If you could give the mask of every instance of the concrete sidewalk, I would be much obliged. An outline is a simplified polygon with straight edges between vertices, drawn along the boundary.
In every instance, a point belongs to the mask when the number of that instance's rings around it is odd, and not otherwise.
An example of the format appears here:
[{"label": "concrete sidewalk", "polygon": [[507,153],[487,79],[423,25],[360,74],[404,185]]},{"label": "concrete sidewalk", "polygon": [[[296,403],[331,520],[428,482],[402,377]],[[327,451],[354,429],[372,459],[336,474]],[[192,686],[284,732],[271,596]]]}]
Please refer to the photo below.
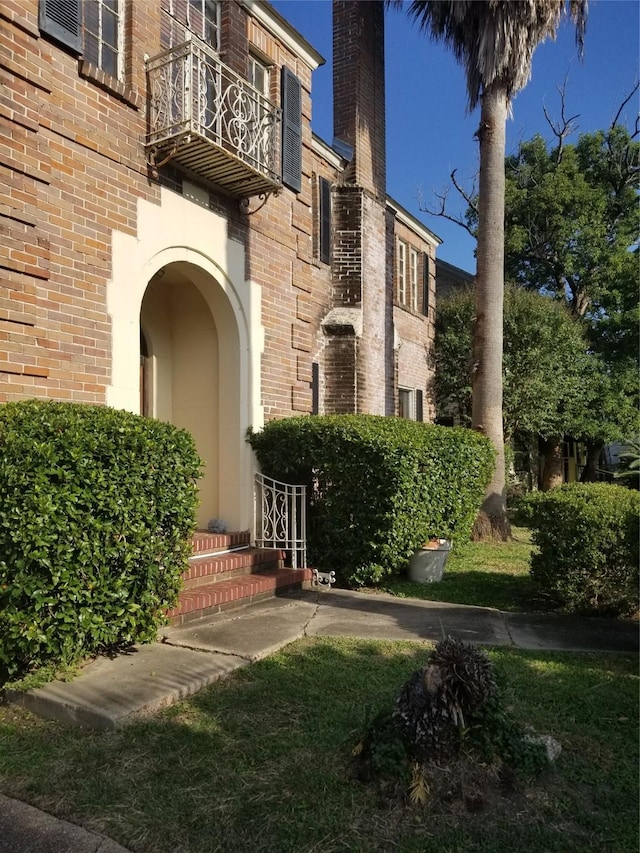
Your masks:
[{"label": "concrete sidewalk", "polygon": [[86,666],[79,677],[70,682],[53,682],[36,690],[7,696],[9,701],[21,705],[42,716],[67,723],[98,728],[114,728],[192,694],[234,670],[266,656],[303,636],[349,636],[359,638],[434,642],[449,635],[475,644],[530,649],[630,652],[638,651],[638,625],[632,622],[562,616],[507,613],[492,609],[403,599],[390,596],[337,590],[324,592],[301,591],[294,596],[272,599],[224,614],[204,618],[179,627],[163,628],[155,644],[136,646],[112,659],[102,657]]},{"label": "concrete sidewalk", "polygon": [[[225,614],[218,614],[183,626],[162,629],[157,643],[136,647],[112,659],[101,658],[86,666],[74,682],[55,682],[24,694],[9,695],[8,700],[46,717],[68,723],[106,729],[118,727],[194,693],[232,671],[270,654],[303,636],[347,636],[359,638],[434,642],[448,635],[473,643],[491,646],[509,646],[522,649],[629,652],[638,651],[638,625],[630,622],[544,615],[509,614],[492,609],[445,604],[346,591],[301,592],[292,597],[273,599]],[[129,853],[124,848],[107,838],[46,814],[26,804],[0,795],[0,853]]]}]

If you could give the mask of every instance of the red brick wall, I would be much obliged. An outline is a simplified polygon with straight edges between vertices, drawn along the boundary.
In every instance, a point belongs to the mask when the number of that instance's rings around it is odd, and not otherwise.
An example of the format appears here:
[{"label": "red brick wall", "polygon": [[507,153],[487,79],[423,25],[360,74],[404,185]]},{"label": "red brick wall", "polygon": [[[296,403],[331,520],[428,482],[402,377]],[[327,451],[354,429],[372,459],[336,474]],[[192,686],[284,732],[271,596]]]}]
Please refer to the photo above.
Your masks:
[{"label": "red brick wall", "polygon": [[[147,168],[143,144],[146,131],[144,56],[160,51],[161,3],[127,2],[125,39],[126,75],[124,82],[108,79],[38,33],[38,0],[5,3],[0,11],[1,62],[8,92],[1,104],[0,170],[9,194],[0,207],[2,234],[0,266],[0,401],[33,395],[103,403],[110,374],[110,324],[106,306],[106,287],[111,275],[111,237],[113,230],[135,235],[138,198],[159,202],[159,185]],[[303,188],[298,196],[285,188],[252,217],[242,216],[235,201],[211,192],[212,208],[227,218],[229,236],[246,244],[246,276],[262,287],[265,346],[262,369],[262,400],[267,418],[311,409],[311,363],[317,357],[319,323],[328,303],[328,273],[314,277],[312,234],[312,178],[310,69],[253,20],[239,3],[224,3],[221,18],[221,44],[224,61],[245,75],[250,42],[273,61],[272,96],[279,104],[279,68],[284,63],[301,78],[303,89]]]},{"label": "red brick wall", "polygon": [[[154,56],[161,48],[161,2],[126,2],[124,81],[111,80],[38,33],[38,0],[6,0],[0,7],[0,64],[5,88],[0,103],[0,174],[6,189],[0,204],[0,401],[33,396],[103,403],[111,371],[111,328],[105,300],[112,274],[111,245],[113,230],[136,236],[138,200],[160,204],[160,185],[147,166],[143,147],[147,127],[144,55]],[[221,35],[224,60],[244,75],[250,45],[273,63],[271,95],[280,104],[280,68],[284,63],[302,80],[303,162],[302,190],[298,195],[284,188],[251,217],[242,215],[236,201],[210,191],[211,208],[225,217],[229,237],[246,245],[246,277],[261,287],[265,341],[261,369],[261,397],[266,419],[312,410],[312,363],[320,364],[321,411],[393,411],[395,406],[390,230],[384,199],[384,82],[382,62],[382,3],[336,2],[336,16],[345,25],[338,36],[337,72],[344,90],[335,115],[341,116],[337,136],[355,133],[361,121],[365,130],[355,139],[356,168],[348,173],[357,186],[345,186],[344,176],[316,151],[311,134],[311,69],[275,38],[238,3],[223,3]],[[317,181],[320,174],[333,182],[334,268],[319,261],[317,249]],[[321,320],[336,306],[362,306],[366,330],[358,340],[324,331]],[[430,324],[394,309],[402,335],[429,336]]]},{"label": "red brick wall", "polygon": [[[130,13],[126,33],[128,59],[136,58],[123,82],[112,81],[40,36],[37,25],[39,4],[34,0],[4,3],[0,11],[0,56],[6,95],[0,106],[0,168],[9,193],[0,210],[3,237],[0,261],[0,400],[37,396],[102,403],[110,371],[110,325],[105,306],[106,284],[111,272],[110,244],[112,228],[134,234],[137,197],[157,198],[157,187],[149,184],[140,142],[145,130],[145,115],[138,109],[144,85],[143,53],[153,42],[152,32],[158,23],[152,4],[127,4]],[[139,40],[137,51],[133,47],[133,39]]]}]

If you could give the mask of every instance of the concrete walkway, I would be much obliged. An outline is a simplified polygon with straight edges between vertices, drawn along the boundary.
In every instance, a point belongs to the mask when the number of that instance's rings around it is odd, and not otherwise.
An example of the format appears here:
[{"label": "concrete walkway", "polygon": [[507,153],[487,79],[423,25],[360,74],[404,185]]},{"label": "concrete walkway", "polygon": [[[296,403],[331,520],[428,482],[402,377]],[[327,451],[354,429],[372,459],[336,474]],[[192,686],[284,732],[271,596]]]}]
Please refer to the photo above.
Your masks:
[{"label": "concrete walkway", "polygon": [[[476,644],[542,650],[628,652],[638,651],[638,625],[632,622],[550,615],[511,614],[492,609],[421,601],[339,590],[330,592],[301,592],[291,597],[277,598],[181,626],[161,629],[158,643],[134,648],[112,659],[102,658],[87,665],[73,682],[55,682],[27,693],[9,695],[7,699],[45,717],[67,723],[104,729],[115,728],[194,693],[232,671],[271,654],[291,642],[304,636],[347,637],[434,642],[448,635]],[[122,847],[103,837],[55,819],[17,801],[1,797],[0,802],[0,853],[128,853]]]}]

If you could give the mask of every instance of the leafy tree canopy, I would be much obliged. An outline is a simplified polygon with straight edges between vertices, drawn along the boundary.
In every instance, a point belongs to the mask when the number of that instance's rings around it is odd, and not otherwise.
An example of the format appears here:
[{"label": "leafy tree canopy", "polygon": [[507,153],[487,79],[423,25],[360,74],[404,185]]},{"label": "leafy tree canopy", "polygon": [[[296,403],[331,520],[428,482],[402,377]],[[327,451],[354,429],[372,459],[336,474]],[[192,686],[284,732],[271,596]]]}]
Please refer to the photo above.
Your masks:
[{"label": "leafy tree canopy", "polygon": [[609,130],[581,135],[575,145],[565,144],[562,135],[554,147],[538,135],[521,144],[516,154],[506,158],[506,204],[505,251],[507,276],[523,286],[566,299],[573,313],[595,324],[603,318],[626,309],[632,292],[637,304],[637,260],[631,251],[638,244],[639,228],[637,204],[640,185],[640,143],[634,141],[626,127],[614,125]]},{"label": "leafy tree canopy", "polygon": [[[582,412],[583,375],[589,364],[586,342],[581,326],[570,314],[566,307],[550,298],[511,285],[506,287],[504,308],[503,407],[505,438],[510,439],[516,431],[546,435],[560,435],[571,431]],[[436,365],[434,388],[438,413],[456,412],[466,426],[471,421],[472,329],[474,313],[474,296],[471,290],[462,291],[439,303],[436,321],[435,356]]]},{"label": "leafy tree canopy", "polygon": [[[588,358],[581,368],[581,394],[572,406],[571,427],[564,430],[597,446],[634,434],[638,430],[640,350],[639,332],[640,312],[638,296],[638,248],[639,242],[638,193],[640,189],[640,144],[633,133],[614,121],[609,129],[581,135],[575,145],[565,143],[571,128],[571,120],[555,126],[555,145],[538,136],[521,144],[516,154],[506,158],[505,265],[507,276],[520,287],[554,298],[582,323],[588,343]],[[471,198],[466,221],[473,232],[476,216],[474,202]],[[557,386],[550,380],[549,391]],[[567,410],[559,397],[561,410]]]}]

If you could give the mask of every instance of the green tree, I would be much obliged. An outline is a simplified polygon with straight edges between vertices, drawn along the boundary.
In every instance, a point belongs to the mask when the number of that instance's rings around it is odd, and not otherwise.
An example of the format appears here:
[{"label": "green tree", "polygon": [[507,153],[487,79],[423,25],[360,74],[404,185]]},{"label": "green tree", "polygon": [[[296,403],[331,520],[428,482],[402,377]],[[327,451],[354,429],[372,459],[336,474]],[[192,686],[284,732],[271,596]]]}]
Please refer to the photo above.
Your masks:
[{"label": "green tree", "polygon": [[[533,52],[541,41],[555,34],[566,9],[564,0],[527,0],[515,3],[510,0],[478,0],[474,2],[459,0],[414,0],[409,5],[409,13],[433,38],[443,40],[465,68],[469,108],[481,105],[480,125],[477,134],[480,146],[480,161],[475,321],[473,339],[472,390],[472,426],[490,438],[497,451],[496,469],[474,529],[475,538],[508,538],[510,533],[506,512],[504,441],[502,417],[502,330],[504,275],[505,127],[512,98],[530,78]],[[587,4],[584,0],[570,0],[569,9],[577,25],[578,42],[582,42]]]},{"label": "green tree", "polygon": [[[589,353],[582,326],[559,301],[509,284],[505,289],[504,317],[503,398],[504,435],[508,442],[518,433],[544,440],[559,434],[575,433],[586,416],[583,392],[583,377],[586,371],[597,371],[600,367],[598,357]],[[439,304],[436,320],[434,393],[437,412],[457,414],[464,425],[470,424],[472,416],[470,368],[472,361],[472,327],[475,307],[473,291],[467,290],[455,294]]]},{"label": "green tree", "polygon": [[552,146],[539,135],[521,144],[516,154],[506,159],[506,200],[505,255],[507,276],[527,288],[553,294],[566,301],[574,314],[595,324],[620,309],[630,287],[638,294],[633,279],[637,277],[637,260],[629,251],[638,241],[637,193],[640,188],[640,143],[634,141],[626,127],[614,126],[610,130],[581,135],[576,145],[564,144],[563,138]]},{"label": "green tree", "polygon": [[637,203],[640,186],[640,144],[634,138],[638,135],[617,123],[628,96],[608,130],[580,135],[576,144],[565,144],[570,122],[555,126],[555,143],[548,143],[539,135],[521,144],[516,154],[506,159],[506,204],[505,259],[507,274],[524,287],[551,295],[567,304],[572,313],[583,322],[592,353],[600,360],[593,360],[583,376],[583,416],[578,419],[573,435],[587,442],[588,458],[582,479],[594,479],[602,446],[609,441],[628,437],[638,430],[639,311],[637,246],[640,236]]}]

